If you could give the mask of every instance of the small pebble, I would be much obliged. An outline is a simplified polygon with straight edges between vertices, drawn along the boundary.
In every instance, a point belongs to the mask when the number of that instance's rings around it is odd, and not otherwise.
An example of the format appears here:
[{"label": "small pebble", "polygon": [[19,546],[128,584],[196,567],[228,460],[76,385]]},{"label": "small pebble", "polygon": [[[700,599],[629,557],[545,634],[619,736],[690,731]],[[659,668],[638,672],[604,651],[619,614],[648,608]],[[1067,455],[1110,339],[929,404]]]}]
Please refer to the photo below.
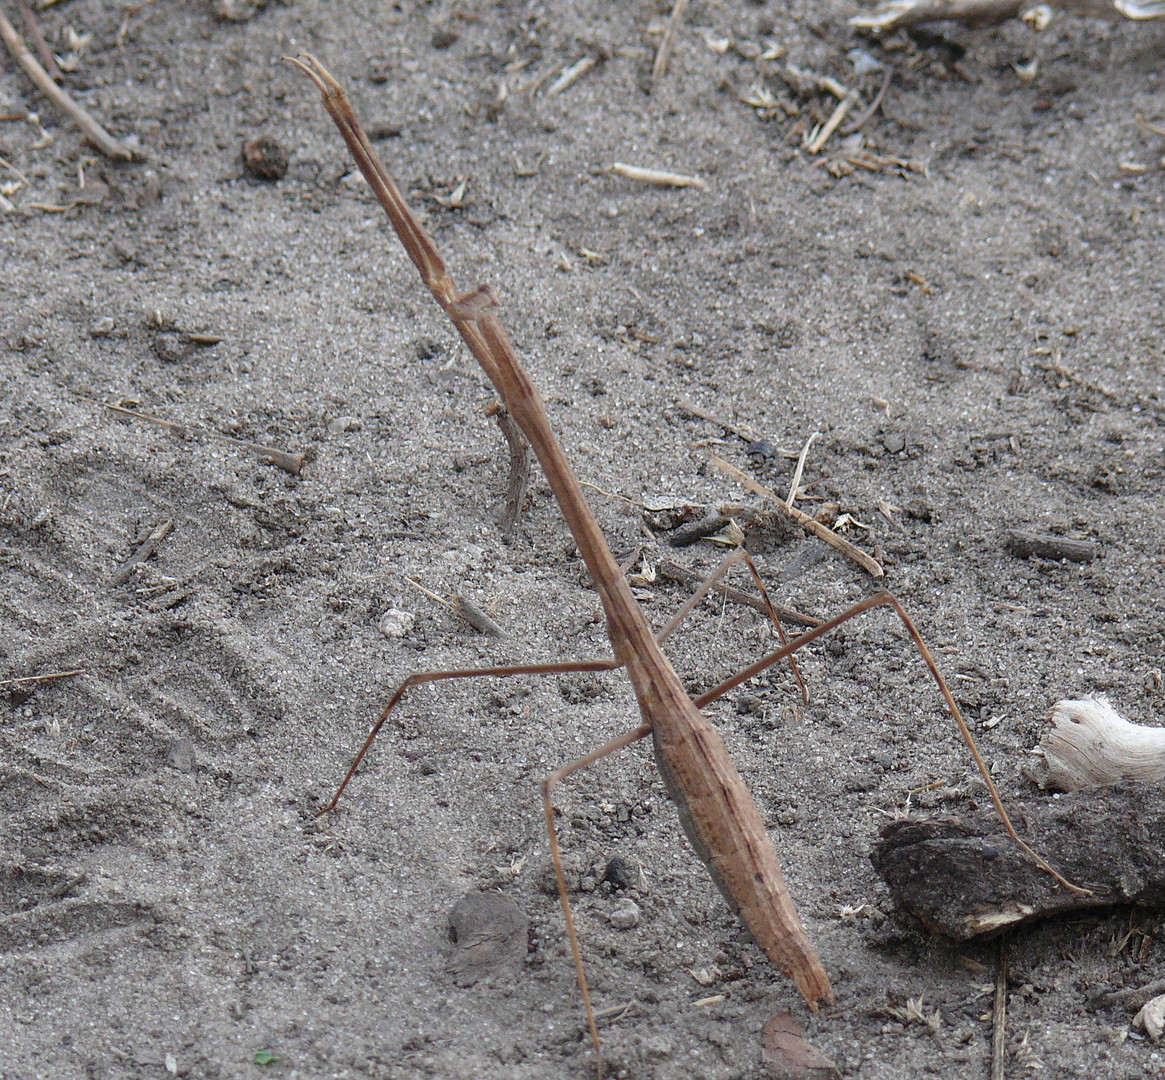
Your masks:
[{"label": "small pebble", "polygon": [[881,71],[884,65],[867,51],[859,48],[853,48],[846,55],[858,77],[875,71]]},{"label": "small pebble", "polygon": [[640,908],[631,898],[621,898],[615,904],[609,916],[609,921],[616,929],[625,930],[635,927],[639,924],[641,916]]},{"label": "small pebble", "polygon": [[362,430],[362,423],[357,417],[351,416],[340,416],[335,418],[328,423],[328,431],[335,434],[347,432],[356,432]]},{"label": "small pebble", "polygon": [[111,316],[103,316],[95,319],[91,324],[89,330],[90,337],[106,337],[113,333],[115,326],[115,319]]},{"label": "small pebble", "polygon": [[378,627],[383,635],[390,638],[403,638],[414,626],[417,617],[413,614],[399,609],[388,609],[381,618]]},{"label": "small pebble", "polygon": [[616,855],[611,858],[606,866],[602,880],[611,884],[614,889],[626,889],[630,887],[635,876],[633,868],[620,856]]},{"label": "small pebble", "polygon": [[776,454],[776,450],[769,441],[761,439],[750,443],[746,451],[749,457],[757,461],[763,461],[773,458]]},{"label": "small pebble", "polygon": [[278,141],[269,136],[258,136],[247,141],[242,147],[242,159],[246,172],[254,178],[265,181],[277,181],[284,177],[288,169],[289,161],[287,153]]}]

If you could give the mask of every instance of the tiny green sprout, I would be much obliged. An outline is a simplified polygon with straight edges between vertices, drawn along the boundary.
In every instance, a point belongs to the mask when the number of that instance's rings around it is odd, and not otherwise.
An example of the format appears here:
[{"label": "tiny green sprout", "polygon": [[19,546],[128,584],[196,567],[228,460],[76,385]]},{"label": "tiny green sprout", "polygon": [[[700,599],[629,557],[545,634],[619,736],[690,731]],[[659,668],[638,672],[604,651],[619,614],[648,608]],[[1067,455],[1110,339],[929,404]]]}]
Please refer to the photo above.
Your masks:
[{"label": "tiny green sprout", "polygon": [[260,1065],[269,1065],[279,1061],[278,1057],[270,1051],[266,1049],[255,1049],[253,1059],[255,1064]]}]

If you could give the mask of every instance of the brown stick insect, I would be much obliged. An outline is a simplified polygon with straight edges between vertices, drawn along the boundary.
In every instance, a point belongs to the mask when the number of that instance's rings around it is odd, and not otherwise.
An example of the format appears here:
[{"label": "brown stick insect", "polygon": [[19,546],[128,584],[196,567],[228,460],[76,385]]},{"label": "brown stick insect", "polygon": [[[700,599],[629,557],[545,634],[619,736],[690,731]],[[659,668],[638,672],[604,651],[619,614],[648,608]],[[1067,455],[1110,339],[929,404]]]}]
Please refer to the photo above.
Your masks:
[{"label": "brown stick insect", "polygon": [[700,596],[694,597],[658,636],[652,631],[606,541],[556,437],[539,394],[518,359],[495,312],[497,301],[487,285],[459,294],[432,240],[370,145],[342,87],[314,57],[304,54],[286,60],[306,73],[322,92],[324,105],[426,285],[455,326],[535,452],[602,601],[614,658],[566,663],[419,672],[406,677],[389,700],[324,813],[333,810],[392,710],[412,685],[460,678],[626,669],[643,718],[637,728],[544,778],[541,787],[549,842],[589,1031],[598,1058],[599,1040],[568,897],[554,822],[551,793],[558,781],[606,755],[650,735],[659,769],[688,837],[729,904],[773,963],[792,979],[811,1009],[834,1001],[834,991],[790,897],[775,852],[755,804],[717,732],[699,709],[859,614],[887,606],[899,617],[936,683],[978,767],[995,806],[1012,839],[1063,887],[1079,892],[1018,837],[953,696],[912,619],[890,592],[878,591],[836,617],[805,633],[693,700],[659,646]]}]

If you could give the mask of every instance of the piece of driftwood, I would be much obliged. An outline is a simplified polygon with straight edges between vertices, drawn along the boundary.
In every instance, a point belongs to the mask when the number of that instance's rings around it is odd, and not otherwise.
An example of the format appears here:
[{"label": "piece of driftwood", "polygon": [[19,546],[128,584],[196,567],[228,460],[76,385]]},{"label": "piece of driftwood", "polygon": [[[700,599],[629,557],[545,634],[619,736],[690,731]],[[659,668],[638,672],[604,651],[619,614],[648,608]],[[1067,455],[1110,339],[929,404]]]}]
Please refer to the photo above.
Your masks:
[{"label": "piece of driftwood", "polygon": [[[889,0],[849,19],[850,25],[877,31],[944,21],[955,22],[973,29],[993,26],[1020,16],[1038,26],[1046,23],[1056,9],[1072,14],[1094,17],[1123,18],[1139,21],[1165,17],[1165,0],[1062,0],[1058,3],[1038,6],[1034,0]],[[1046,6],[1047,14],[1041,11]]]},{"label": "piece of driftwood", "polygon": [[1065,792],[1127,780],[1146,782],[1165,781],[1165,728],[1138,725],[1121,716],[1103,695],[1076,700],[1061,700],[1054,705],[1048,717],[1052,726],[1043,738],[1037,751],[1038,763],[1024,771],[1042,788]]},{"label": "piece of driftwood", "polygon": [[1037,557],[1055,560],[1066,560],[1079,563],[1091,563],[1098,555],[1098,545],[1090,541],[1078,540],[1052,535],[1039,534],[1025,530],[1009,529],[1006,542],[1007,549],[1014,555],[1021,558]]},{"label": "piece of driftwood", "polygon": [[1160,1040],[1165,1031],[1165,995],[1161,995],[1152,999],[1141,1008],[1134,1018],[1133,1025],[1145,1031],[1148,1036],[1155,1041]]},{"label": "piece of driftwood", "polygon": [[889,886],[896,904],[915,915],[930,931],[958,942],[993,935],[1021,924],[1062,913],[1130,903],[1148,906],[1165,905],[1165,831],[1159,825],[1165,818],[1165,783],[1123,782],[1052,797],[1037,793],[1008,801],[1010,815],[1028,844],[1044,853],[1069,879],[1092,890],[1092,896],[1072,895],[1038,870],[1007,842],[1007,836],[989,811],[959,820],[899,821],[886,825],[870,859]]}]

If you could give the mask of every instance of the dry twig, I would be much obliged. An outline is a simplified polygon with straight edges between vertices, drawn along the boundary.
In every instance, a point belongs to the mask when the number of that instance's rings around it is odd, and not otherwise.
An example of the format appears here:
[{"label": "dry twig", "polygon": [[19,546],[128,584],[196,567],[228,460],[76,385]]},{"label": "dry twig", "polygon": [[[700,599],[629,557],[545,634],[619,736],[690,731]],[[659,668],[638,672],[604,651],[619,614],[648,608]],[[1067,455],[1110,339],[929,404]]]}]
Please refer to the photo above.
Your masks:
[{"label": "dry twig", "polygon": [[676,33],[685,16],[688,6],[688,0],[675,0],[671,13],[666,23],[662,39],[657,50],[652,71],[652,85],[657,85],[666,73],[667,68],[674,45]]},{"label": "dry twig", "polygon": [[[672,560],[664,560],[657,566],[657,572],[663,577],[687,586],[699,586],[706,583],[704,578],[696,572]],[[766,604],[760,597],[723,583],[716,583],[711,586],[712,590],[733,602],[751,607],[763,614],[768,614]],[[783,605],[773,602],[772,606],[782,621],[809,628],[815,627],[821,624],[820,620]]]},{"label": "dry twig", "polygon": [[108,157],[120,160],[133,160],[136,154],[127,144],[113,137],[60,87],[53,80],[30,52],[12,24],[0,12],[0,32],[10,53],[26,74],[55,107],[70,118],[82,131],[88,140]]},{"label": "dry twig", "polygon": [[137,565],[143,563],[155,554],[160,543],[169,533],[173,527],[173,519],[167,519],[159,524],[151,533],[132,556],[120,567],[111,580],[112,585],[119,586],[128,581]]},{"label": "dry twig", "polygon": [[509,446],[509,477],[505,502],[498,519],[499,527],[504,537],[510,537],[517,525],[529,486],[531,470],[531,454],[529,444],[501,402],[495,402],[486,408],[486,415],[495,418]]},{"label": "dry twig", "polygon": [[148,422],[179,434],[196,434],[245,449],[264,457],[271,464],[293,475],[299,475],[306,461],[306,456],[302,454],[292,454],[249,441],[237,439],[209,429],[165,420],[118,405],[106,404],[106,408],[118,413]]},{"label": "dry twig", "polygon": [[775,493],[717,455],[710,454],[711,461],[724,473],[758,495],[774,500],[777,504],[783,506],[795,521],[864,569],[874,578],[884,577],[884,570],[877,560],[867,554],[826,526],[794,507],[788,507]]},{"label": "dry twig", "polygon": [[67,671],[50,673],[39,675],[0,680],[0,687],[13,686],[46,682],[87,674],[87,669],[75,669]]},{"label": "dry twig", "polygon": [[1003,936],[997,946],[993,1009],[992,1048],[990,1080],[1004,1080],[1006,1057],[1006,1013],[1008,973],[1007,940]]},{"label": "dry twig", "polygon": [[657,186],[684,188],[694,187],[700,190],[707,190],[708,186],[704,180],[696,176],[635,166],[617,162],[611,166],[611,172],[624,178]]}]

